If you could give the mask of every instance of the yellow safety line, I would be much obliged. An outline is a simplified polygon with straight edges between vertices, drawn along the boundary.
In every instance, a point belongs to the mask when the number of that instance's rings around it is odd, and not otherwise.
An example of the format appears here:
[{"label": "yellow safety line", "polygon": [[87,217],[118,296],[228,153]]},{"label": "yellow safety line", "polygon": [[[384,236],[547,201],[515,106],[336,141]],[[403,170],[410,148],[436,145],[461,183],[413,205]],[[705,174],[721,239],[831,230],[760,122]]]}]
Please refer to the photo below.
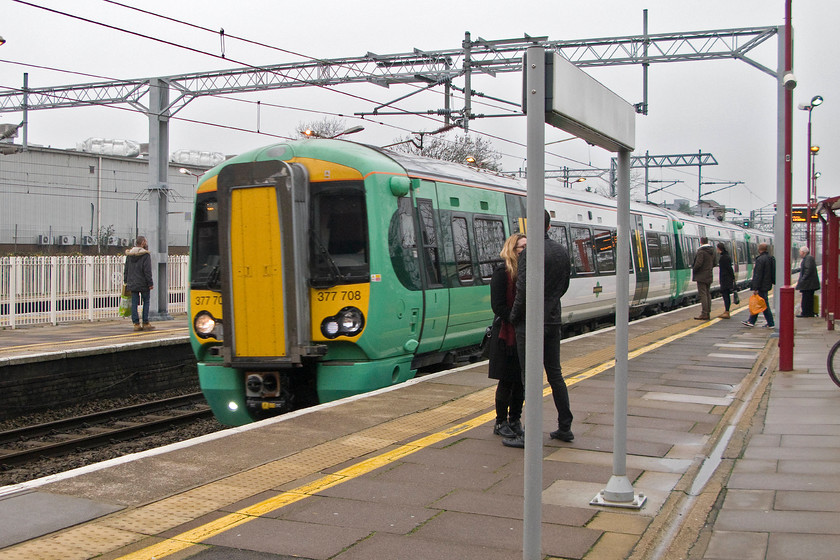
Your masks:
[{"label": "yellow safety line", "polygon": [[[151,558],[159,559],[196,545],[223,532],[257,518],[265,514],[309,497],[324,490],[373,471],[434,444],[482,425],[495,419],[495,411],[491,411],[450,428],[418,439],[412,442],[363,461],[332,474],[326,475],[314,481],[235,512],[161,542],[121,557],[117,560],[147,560]],[[683,332],[658,341],[629,353],[628,358],[631,359],[706,328],[721,320],[714,319]],[[567,385],[573,385],[614,367],[615,359],[570,377],[566,381]],[[546,385],[543,392],[544,397],[550,394],[550,387]]]}]

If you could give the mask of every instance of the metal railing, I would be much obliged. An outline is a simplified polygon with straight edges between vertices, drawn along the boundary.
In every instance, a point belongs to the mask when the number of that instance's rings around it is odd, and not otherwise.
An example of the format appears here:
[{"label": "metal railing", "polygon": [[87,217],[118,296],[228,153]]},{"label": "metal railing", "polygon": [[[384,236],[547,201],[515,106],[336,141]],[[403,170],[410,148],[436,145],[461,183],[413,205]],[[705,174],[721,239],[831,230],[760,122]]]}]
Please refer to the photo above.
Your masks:
[{"label": "metal railing", "polygon": [[[118,307],[123,285],[124,256],[42,256],[38,257],[0,257],[0,328],[13,328],[29,325],[101,320],[118,317]],[[181,255],[169,255],[167,268],[169,295],[167,312],[172,313],[186,312],[186,295],[188,291],[188,257]]]}]

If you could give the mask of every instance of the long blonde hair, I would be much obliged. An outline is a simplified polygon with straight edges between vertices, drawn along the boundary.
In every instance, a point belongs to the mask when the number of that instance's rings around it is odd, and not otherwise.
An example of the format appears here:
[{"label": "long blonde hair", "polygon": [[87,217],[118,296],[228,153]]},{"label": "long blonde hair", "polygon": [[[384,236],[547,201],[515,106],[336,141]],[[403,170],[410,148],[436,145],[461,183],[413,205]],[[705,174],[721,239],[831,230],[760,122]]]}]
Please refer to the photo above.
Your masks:
[{"label": "long blonde hair", "polygon": [[516,279],[518,271],[518,256],[516,249],[519,240],[526,238],[526,235],[522,233],[514,233],[506,240],[500,253],[500,256],[504,259],[505,266],[512,279]]}]

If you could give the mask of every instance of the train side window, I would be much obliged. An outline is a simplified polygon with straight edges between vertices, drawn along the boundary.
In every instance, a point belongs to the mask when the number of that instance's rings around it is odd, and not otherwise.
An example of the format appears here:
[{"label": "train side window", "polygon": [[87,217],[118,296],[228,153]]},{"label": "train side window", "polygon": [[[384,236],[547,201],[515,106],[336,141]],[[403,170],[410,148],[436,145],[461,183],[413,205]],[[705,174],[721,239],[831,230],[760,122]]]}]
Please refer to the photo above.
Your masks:
[{"label": "train side window", "polygon": [[652,270],[661,270],[662,268],[660,253],[659,237],[656,233],[646,232],[646,238],[650,268]]},{"label": "train side window", "polygon": [[472,256],[469,242],[468,227],[467,220],[462,217],[452,217],[452,231],[453,241],[458,278],[461,284],[473,284],[473,273]]},{"label": "train side window", "polygon": [[499,254],[503,246],[505,239],[504,225],[502,219],[475,218],[474,223],[474,230],[476,246],[478,250],[478,260],[480,277],[484,280],[489,281],[496,266],[502,262],[502,260]]},{"label": "train side window", "polygon": [[589,228],[577,227],[570,227],[572,242],[572,249],[571,253],[573,265],[577,274],[593,274],[595,271],[594,265],[592,237]]},{"label": "train side window", "polygon": [[741,241],[736,241],[737,255],[737,262],[740,264],[747,264],[747,255],[746,244]]},{"label": "train side window", "polygon": [[594,244],[599,273],[605,274],[615,273],[616,267],[615,255],[616,237],[616,232],[605,229],[593,228],[595,242]]},{"label": "train side window", "polygon": [[421,232],[423,240],[423,246],[426,263],[427,279],[430,285],[437,286],[441,286],[441,280],[439,250],[435,222],[434,209],[432,205],[432,201],[428,199],[417,199],[417,206],[420,217]]},{"label": "train side window", "polygon": [[560,226],[552,224],[548,232],[548,236],[555,241],[562,245],[569,252],[569,246],[568,239],[566,233],[566,227],[561,225]]},{"label": "train side window", "polygon": [[660,259],[662,269],[674,269],[670,237],[666,235],[661,234],[659,235]]}]

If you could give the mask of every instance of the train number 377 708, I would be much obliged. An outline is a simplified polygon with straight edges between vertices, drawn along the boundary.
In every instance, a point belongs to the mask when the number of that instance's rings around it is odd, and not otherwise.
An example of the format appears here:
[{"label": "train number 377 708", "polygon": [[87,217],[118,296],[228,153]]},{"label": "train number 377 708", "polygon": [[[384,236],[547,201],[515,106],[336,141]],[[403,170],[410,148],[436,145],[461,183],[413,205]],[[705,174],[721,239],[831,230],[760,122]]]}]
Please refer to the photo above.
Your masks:
[{"label": "train number 377 708", "polygon": [[324,291],[318,292],[316,298],[318,302],[343,301],[358,301],[362,299],[361,291],[357,290],[344,290],[340,291]]}]

